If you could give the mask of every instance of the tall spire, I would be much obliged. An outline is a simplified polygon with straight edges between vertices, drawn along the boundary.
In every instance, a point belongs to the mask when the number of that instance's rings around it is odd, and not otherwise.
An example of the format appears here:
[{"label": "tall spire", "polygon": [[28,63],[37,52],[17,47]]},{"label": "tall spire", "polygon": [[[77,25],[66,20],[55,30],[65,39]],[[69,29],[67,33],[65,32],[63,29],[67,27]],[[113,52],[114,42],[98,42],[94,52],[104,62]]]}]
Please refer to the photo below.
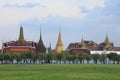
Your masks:
[{"label": "tall spire", "polygon": [[40,40],[38,41],[42,41],[41,30],[41,24],[40,26]]},{"label": "tall spire", "polygon": [[40,53],[46,53],[46,49],[42,40],[41,29],[41,25],[40,28],[40,36],[39,43],[37,45],[37,52]]},{"label": "tall spire", "polygon": [[108,37],[108,33],[107,32],[106,37],[104,44],[104,49],[109,50],[109,51],[113,50],[113,46],[111,42],[110,42]]},{"label": "tall spire", "polygon": [[85,48],[85,45],[84,40],[82,35],[81,44],[81,48]]},{"label": "tall spire", "polygon": [[20,30],[19,41],[23,42],[24,40],[23,29],[22,25],[20,28]]},{"label": "tall spire", "polygon": [[105,44],[109,44],[110,42],[109,43],[108,32],[106,35]]},{"label": "tall spire", "polygon": [[61,34],[61,30],[59,30],[58,40],[57,43],[55,51],[55,53],[59,53],[64,50],[64,46],[63,46]]}]

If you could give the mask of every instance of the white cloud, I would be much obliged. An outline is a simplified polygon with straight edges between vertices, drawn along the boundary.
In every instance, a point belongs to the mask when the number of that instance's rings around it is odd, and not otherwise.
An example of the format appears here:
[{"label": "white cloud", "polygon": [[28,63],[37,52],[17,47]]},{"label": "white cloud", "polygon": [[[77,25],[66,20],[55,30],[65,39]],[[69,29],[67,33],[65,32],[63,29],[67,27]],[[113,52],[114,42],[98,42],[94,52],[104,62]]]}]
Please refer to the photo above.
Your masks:
[{"label": "white cloud", "polygon": [[[81,19],[85,17],[88,14],[81,11],[81,7],[84,7],[90,10],[94,9],[96,7],[104,7],[104,0],[0,0],[0,23],[1,21],[0,27],[2,26],[6,26],[11,24],[14,25],[12,24],[17,24],[21,21],[23,21],[35,18],[41,19],[50,15],[55,16],[59,16],[57,15],[62,16],[68,18],[77,18]],[[36,4],[38,5],[37,6],[33,5],[35,6],[30,8],[26,7],[17,7],[20,6],[25,6],[27,3]],[[5,5],[8,5],[8,7],[5,7]],[[40,6],[38,6],[39,3]]]}]

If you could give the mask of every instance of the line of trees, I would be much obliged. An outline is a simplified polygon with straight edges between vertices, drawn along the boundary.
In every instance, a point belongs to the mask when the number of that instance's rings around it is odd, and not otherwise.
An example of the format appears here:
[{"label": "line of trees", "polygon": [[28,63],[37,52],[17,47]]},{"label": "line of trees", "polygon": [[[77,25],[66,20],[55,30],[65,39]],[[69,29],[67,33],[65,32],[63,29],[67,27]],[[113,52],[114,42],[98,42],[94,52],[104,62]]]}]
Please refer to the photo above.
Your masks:
[{"label": "line of trees", "polygon": [[88,54],[80,53],[76,53],[70,54],[66,51],[62,52],[58,54],[55,54],[51,52],[46,54],[42,53],[23,53],[25,52],[17,54],[8,53],[0,54],[0,64],[43,64],[47,63],[54,64],[69,64],[73,63],[71,64],[77,64],[75,63],[80,64],[120,64],[120,55],[116,53],[112,53],[114,52],[107,54],[103,54],[105,53],[99,54],[97,53],[89,55]]}]

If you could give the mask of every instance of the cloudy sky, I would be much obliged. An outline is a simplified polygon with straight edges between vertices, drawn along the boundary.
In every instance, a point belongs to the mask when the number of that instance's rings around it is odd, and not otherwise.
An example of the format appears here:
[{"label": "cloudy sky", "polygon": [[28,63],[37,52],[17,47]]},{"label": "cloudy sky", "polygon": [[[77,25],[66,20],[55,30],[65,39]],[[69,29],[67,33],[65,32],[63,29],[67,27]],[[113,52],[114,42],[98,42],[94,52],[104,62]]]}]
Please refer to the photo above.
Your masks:
[{"label": "cloudy sky", "polygon": [[116,47],[117,46],[120,46],[120,9],[120,0],[0,0],[0,43],[13,40],[17,40],[19,35],[19,29],[21,25],[23,26],[24,30],[25,39],[28,40],[38,41],[39,40],[40,26],[41,24],[42,32],[42,37],[44,41],[45,46],[47,47],[49,46],[49,42],[51,42],[52,46],[52,48],[56,48],[55,47],[57,40],[59,28],[61,26],[62,35],[63,41],[65,48],[67,47],[69,43],[74,42],[80,42],[83,34],[84,40],[91,40],[96,42],[99,43],[103,42],[105,39],[106,33],[108,33],[110,41],[114,43]]}]

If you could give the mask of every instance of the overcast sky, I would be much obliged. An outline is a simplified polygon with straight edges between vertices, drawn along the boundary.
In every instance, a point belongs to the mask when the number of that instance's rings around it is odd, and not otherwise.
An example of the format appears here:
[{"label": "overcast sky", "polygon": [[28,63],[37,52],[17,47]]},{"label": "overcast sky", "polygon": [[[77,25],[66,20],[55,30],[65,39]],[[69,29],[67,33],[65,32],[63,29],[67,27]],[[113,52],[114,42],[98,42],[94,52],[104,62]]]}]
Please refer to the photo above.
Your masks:
[{"label": "overcast sky", "polygon": [[62,36],[63,41],[65,48],[72,42],[80,42],[83,34],[84,40],[91,40],[97,43],[102,43],[105,39],[106,33],[108,33],[109,38],[111,42],[113,42],[116,46],[120,46],[120,0],[0,0],[0,47],[2,43],[2,41],[7,42],[5,41],[17,40],[19,35],[19,29],[21,25],[23,26],[24,30],[24,35],[26,40],[38,41],[39,39],[40,27],[40,23],[42,28],[41,30],[42,32],[42,36],[45,46],[47,47],[49,46],[49,42],[51,42],[53,50],[55,48],[58,36],[59,26],[61,26]]}]

